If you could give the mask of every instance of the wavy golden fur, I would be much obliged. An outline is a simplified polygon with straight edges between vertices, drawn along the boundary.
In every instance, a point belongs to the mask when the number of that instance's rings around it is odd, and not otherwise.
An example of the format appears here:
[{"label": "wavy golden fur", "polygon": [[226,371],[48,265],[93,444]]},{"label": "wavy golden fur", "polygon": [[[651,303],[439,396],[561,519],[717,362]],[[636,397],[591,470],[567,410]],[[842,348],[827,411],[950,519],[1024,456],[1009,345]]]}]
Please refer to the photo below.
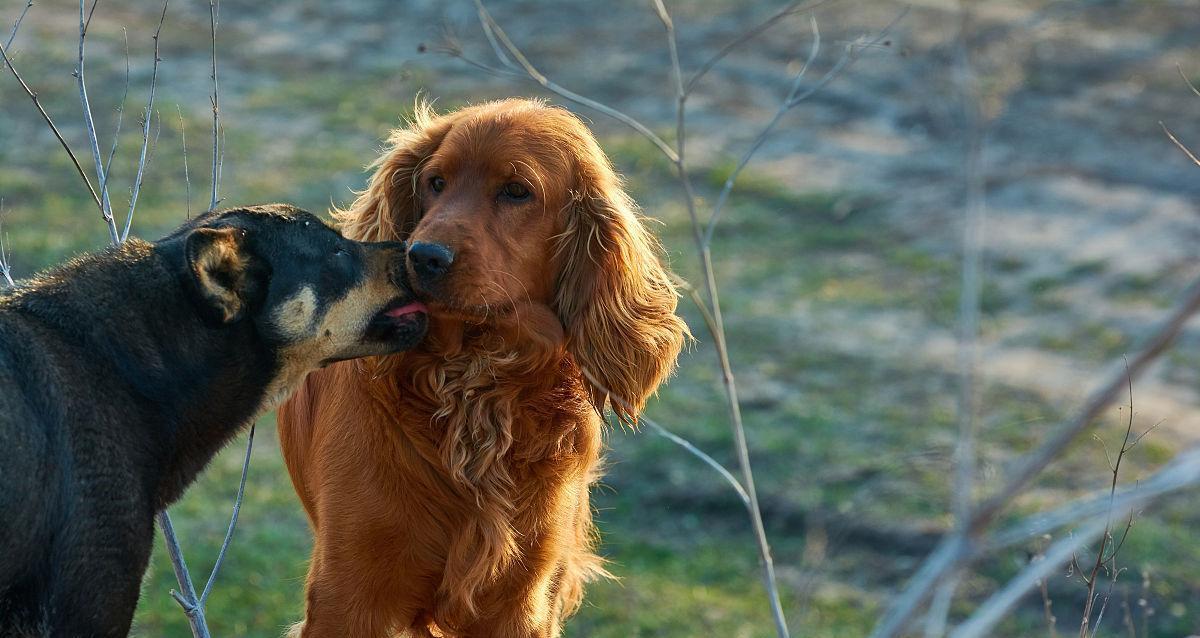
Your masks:
[{"label": "wavy golden fur", "polygon": [[551,637],[581,603],[584,583],[604,574],[595,544],[588,490],[600,473],[603,422],[598,413],[608,405],[628,423],[672,370],[688,329],[675,314],[677,295],[656,240],[648,233],[609,162],[587,128],[570,112],[535,101],[513,99],[477,105],[441,115],[420,104],[412,123],[392,134],[367,188],[347,210],[336,213],[345,234],[355,239],[436,242],[455,251],[445,284],[434,289],[415,284],[430,308],[430,337],[418,350],[386,358],[337,364],[309,376],[302,389],[280,410],[279,425],[284,458],[314,528],[315,545],[308,579],[306,621],[294,629],[301,636],[445,636]]}]

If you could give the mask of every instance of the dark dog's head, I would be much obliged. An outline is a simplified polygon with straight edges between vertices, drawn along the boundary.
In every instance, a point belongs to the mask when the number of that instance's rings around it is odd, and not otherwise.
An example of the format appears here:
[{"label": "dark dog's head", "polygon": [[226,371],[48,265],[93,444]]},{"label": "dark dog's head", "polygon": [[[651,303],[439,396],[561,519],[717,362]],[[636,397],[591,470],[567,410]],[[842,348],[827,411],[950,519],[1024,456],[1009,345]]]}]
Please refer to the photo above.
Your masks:
[{"label": "dark dog's head", "polygon": [[306,371],[335,361],[396,352],[413,347],[423,337],[426,327],[425,307],[415,299],[405,281],[405,245],[398,242],[366,243],[348,240],[308,212],[284,205],[266,205],[207,213],[162,240],[182,242],[185,285],[208,322],[218,324],[253,323],[259,336],[279,352],[283,366],[295,372]]}]

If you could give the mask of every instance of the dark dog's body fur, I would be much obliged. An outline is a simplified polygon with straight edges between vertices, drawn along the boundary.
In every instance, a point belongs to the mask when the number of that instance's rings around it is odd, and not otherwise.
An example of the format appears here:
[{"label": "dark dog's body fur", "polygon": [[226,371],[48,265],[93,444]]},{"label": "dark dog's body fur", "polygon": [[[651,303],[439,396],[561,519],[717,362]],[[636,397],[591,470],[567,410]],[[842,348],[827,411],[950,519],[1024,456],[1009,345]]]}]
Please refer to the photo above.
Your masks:
[{"label": "dark dog's body fur", "polygon": [[[291,379],[327,360],[393,351],[414,345],[423,330],[423,318],[411,316],[362,347],[380,316],[357,328],[360,346],[315,353],[313,339],[337,339],[318,314],[331,315],[354,298],[358,316],[407,299],[394,282],[389,291],[376,284],[370,304],[357,293],[368,279],[391,279],[390,268],[380,274],[377,263],[403,259],[402,247],[375,248],[342,239],[328,229],[299,229],[321,222],[295,209],[272,208],[206,216],[155,244],[134,239],[105,253],[77,259],[0,297],[0,636],[40,634],[55,636],[126,636],[152,546],[154,513],[175,501],[211,458],[241,429],[290,390]],[[239,242],[228,255],[246,254],[237,273],[211,272],[217,285],[240,284],[241,306],[232,316],[203,293],[206,282],[195,278],[197,258],[195,228],[221,226],[220,241]],[[361,247],[339,291],[329,291],[329,268],[311,267],[283,282],[289,253],[302,259],[295,244]],[[294,318],[296,290],[326,294],[305,310],[314,325],[303,336],[279,324]]]}]

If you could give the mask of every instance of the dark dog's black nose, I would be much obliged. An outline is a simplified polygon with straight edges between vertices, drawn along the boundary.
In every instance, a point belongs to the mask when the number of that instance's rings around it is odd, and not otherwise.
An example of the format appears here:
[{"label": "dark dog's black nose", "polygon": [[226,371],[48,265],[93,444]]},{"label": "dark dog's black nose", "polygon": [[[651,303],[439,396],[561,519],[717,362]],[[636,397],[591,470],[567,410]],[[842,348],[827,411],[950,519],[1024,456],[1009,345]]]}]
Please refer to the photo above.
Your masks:
[{"label": "dark dog's black nose", "polygon": [[421,242],[415,242],[409,247],[408,258],[417,277],[425,283],[434,283],[444,277],[449,270],[454,258],[453,254],[448,247],[440,244]]}]

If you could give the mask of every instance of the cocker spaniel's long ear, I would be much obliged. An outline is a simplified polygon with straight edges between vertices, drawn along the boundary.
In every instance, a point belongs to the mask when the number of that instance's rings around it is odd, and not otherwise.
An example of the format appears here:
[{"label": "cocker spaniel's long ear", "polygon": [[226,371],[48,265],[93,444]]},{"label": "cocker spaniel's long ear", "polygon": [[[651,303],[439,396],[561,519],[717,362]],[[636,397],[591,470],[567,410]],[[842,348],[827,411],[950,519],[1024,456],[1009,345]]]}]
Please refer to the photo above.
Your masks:
[{"label": "cocker spaniel's long ear", "polygon": [[415,108],[414,116],[407,126],[393,130],[387,142],[387,150],[369,167],[375,169],[366,190],[360,192],[349,208],[333,210],[333,215],[346,237],[360,241],[404,240],[417,224],[421,213],[416,181],[421,164],[434,153],[452,126],[453,114],[438,116],[427,102],[419,101]]},{"label": "cocker spaniel's long ear", "polygon": [[595,407],[601,411],[607,402],[621,421],[631,425],[646,402],[675,367],[683,342],[690,334],[685,323],[675,315],[678,297],[676,288],[662,261],[662,248],[645,227],[600,148],[592,141],[580,161],[578,180],[582,187],[567,215],[565,231],[560,236],[556,257],[560,269],[554,306],[566,330],[568,350],[582,370]]}]

